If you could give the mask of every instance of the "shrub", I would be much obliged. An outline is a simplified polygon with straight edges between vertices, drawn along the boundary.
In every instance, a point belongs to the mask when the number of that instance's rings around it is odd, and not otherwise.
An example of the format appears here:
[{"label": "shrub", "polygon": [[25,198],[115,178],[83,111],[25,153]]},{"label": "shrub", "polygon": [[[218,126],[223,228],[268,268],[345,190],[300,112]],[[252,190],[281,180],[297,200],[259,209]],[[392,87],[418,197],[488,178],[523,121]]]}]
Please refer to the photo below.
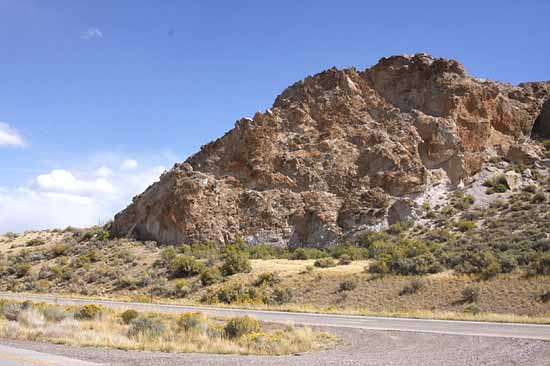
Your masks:
[{"label": "shrub", "polygon": [[8,320],[12,321],[16,321],[18,317],[20,312],[24,309],[22,303],[9,303],[3,307],[2,311],[2,315]]},{"label": "shrub", "polygon": [[58,243],[60,244],[57,244],[52,248],[51,253],[52,257],[55,258],[59,257],[63,255],[69,250],[70,246],[69,244],[62,243]]},{"label": "shrub", "polygon": [[420,279],[416,279],[405,285],[399,294],[400,296],[414,294],[424,286],[424,282]]},{"label": "shrub", "polygon": [[171,275],[176,278],[186,277],[190,277],[198,274],[204,271],[205,267],[203,263],[199,261],[192,257],[185,255],[178,255],[171,260],[169,265],[170,269]]},{"label": "shrub", "polygon": [[342,282],[341,281],[339,288],[339,292],[348,291],[354,290],[357,286],[357,282],[354,280],[346,280]]},{"label": "shrub", "polygon": [[256,333],[260,331],[261,327],[259,321],[249,316],[242,317],[237,317],[230,319],[223,329],[227,337],[232,338],[239,338],[245,335],[252,333]]},{"label": "shrub", "polygon": [[31,269],[31,265],[27,263],[21,263],[15,266],[15,273],[17,277],[24,277],[29,273]]},{"label": "shrub", "polygon": [[42,310],[42,312],[47,321],[54,322],[60,322],[72,316],[72,314],[60,308],[53,306],[51,307],[47,307]]},{"label": "shrub", "polygon": [[293,298],[293,293],[291,289],[290,288],[282,289],[278,288],[274,290],[272,299],[275,303],[280,305],[283,304],[291,302]]},{"label": "shrub", "polygon": [[476,226],[475,222],[467,220],[459,220],[457,224],[457,229],[462,232],[473,230]]},{"label": "shrub", "polygon": [[324,251],[314,248],[298,248],[293,252],[291,253],[289,259],[294,260],[299,260],[316,259],[326,257],[329,255]]},{"label": "shrub", "polygon": [[138,317],[131,322],[128,331],[128,336],[133,338],[134,337],[138,337],[157,338],[161,336],[165,332],[166,328],[164,324],[158,320],[142,317]]},{"label": "shrub", "polygon": [[27,309],[20,311],[17,317],[17,321],[21,324],[33,328],[39,328],[43,327],[45,323],[45,316],[34,308],[32,307]]},{"label": "shrub", "polygon": [[550,275],[550,253],[544,253],[546,254],[541,254],[537,256],[531,265],[529,269],[529,273],[531,274],[546,275]]},{"label": "shrub", "polygon": [[250,272],[252,268],[247,254],[242,252],[234,251],[233,250],[227,252],[223,257],[222,272],[224,276],[229,276],[234,274],[246,272]]},{"label": "shrub", "polygon": [[333,260],[335,259],[330,258],[326,257],[328,258],[322,258],[318,259],[314,262],[314,266],[316,267],[323,268],[328,268],[337,266],[337,263]]},{"label": "shrub", "polygon": [[352,263],[352,259],[349,255],[345,254],[339,257],[338,265],[348,265]]},{"label": "shrub", "polygon": [[139,317],[139,314],[136,310],[132,309],[128,309],[121,314],[120,317],[125,324],[129,324],[135,319]]},{"label": "shrub", "polygon": [[193,330],[199,330],[206,331],[207,327],[207,319],[205,315],[201,312],[186,312],[181,315],[178,320],[178,326],[180,330],[188,331]]},{"label": "shrub", "polygon": [[222,280],[222,276],[220,271],[216,268],[211,268],[201,273],[200,280],[203,286],[209,286],[216,283],[220,282]]},{"label": "shrub", "polygon": [[536,192],[536,188],[538,187],[534,186],[536,185],[530,184],[525,186],[521,189],[525,192],[534,193]]},{"label": "shrub", "polygon": [[172,246],[168,246],[170,247],[165,248],[160,254],[161,259],[164,264],[169,266],[172,261],[174,260],[177,255],[177,253],[174,247]]},{"label": "shrub", "polygon": [[550,291],[545,291],[541,293],[540,297],[540,301],[544,303],[546,303],[550,302]]},{"label": "shrub", "polygon": [[475,303],[472,303],[465,307],[464,311],[465,313],[469,313],[475,315],[479,314],[481,311],[481,309],[479,305]]},{"label": "shrub", "polygon": [[455,209],[463,210],[469,208],[475,201],[474,197],[470,195],[465,195],[464,192],[460,191],[456,191],[453,196],[451,202]]},{"label": "shrub", "polygon": [[506,178],[503,174],[498,176],[487,180],[482,184],[487,187],[487,194],[498,193],[503,193],[509,190],[510,188],[508,185]]},{"label": "shrub", "polygon": [[531,202],[535,204],[541,204],[546,202],[546,195],[542,192],[538,192],[532,197]]},{"label": "shrub", "polygon": [[82,306],[79,311],[75,314],[75,317],[81,320],[91,320],[96,318],[100,316],[104,310],[104,307],[100,305],[94,304],[88,304],[83,306]]},{"label": "shrub", "polygon": [[233,288],[227,289],[223,289],[219,290],[216,294],[217,300],[222,303],[230,304],[237,303],[262,303],[264,298],[262,293],[255,288],[252,287],[246,288],[242,286],[238,286]]},{"label": "shrub", "polygon": [[44,243],[46,242],[42,239],[40,238],[36,238],[29,240],[26,242],[26,246],[38,246],[46,244]]},{"label": "shrub", "polygon": [[385,257],[384,259],[380,259],[372,263],[367,269],[369,273],[384,274],[386,274],[390,272],[388,261]]},{"label": "shrub", "polygon": [[480,298],[481,290],[479,286],[475,285],[471,285],[466,287],[465,287],[462,292],[462,300],[469,303],[473,303],[478,302]]},{"label": "shrub", "polygon": [[247,251],[251,259],[264,259],[279,258],[283,258],[288,257],[288,251],[286,248],[282,248],[271,245],[265,244],[259,244],[257,245],[253,245],[247,248],[246,252]]},{"label": "shrub", "polygon": [[256,286],[273,286],[280,283],[282,280],[279,274],[271,272],[262,272],[258,277],[254,284]]}]

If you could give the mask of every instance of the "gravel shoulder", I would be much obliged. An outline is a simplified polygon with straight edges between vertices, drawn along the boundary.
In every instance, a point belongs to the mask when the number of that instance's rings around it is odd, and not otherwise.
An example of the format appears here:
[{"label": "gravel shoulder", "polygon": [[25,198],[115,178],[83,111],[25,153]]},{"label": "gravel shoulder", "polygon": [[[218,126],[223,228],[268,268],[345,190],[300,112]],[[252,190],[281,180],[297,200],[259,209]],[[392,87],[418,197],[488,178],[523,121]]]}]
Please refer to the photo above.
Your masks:
[{"label": "gravel shoulder", "polygon": [[402,365],[413,366],[438,365],[454,366],[473,365],[517,365],[546,366],[550,364],[550,342],[535,340],[489,337],[464,336],[421,333],[318,327],[340,337],[345,341],[342,345],[327,351],[286,356],[255,356],[200,354],[173,354],[153,352],[121,351],[123,350],[74,347],[27,341],[0,339],[1,344],[64,356],[114,366],[200,366],[284,366],[367,365],[371,366]]}]

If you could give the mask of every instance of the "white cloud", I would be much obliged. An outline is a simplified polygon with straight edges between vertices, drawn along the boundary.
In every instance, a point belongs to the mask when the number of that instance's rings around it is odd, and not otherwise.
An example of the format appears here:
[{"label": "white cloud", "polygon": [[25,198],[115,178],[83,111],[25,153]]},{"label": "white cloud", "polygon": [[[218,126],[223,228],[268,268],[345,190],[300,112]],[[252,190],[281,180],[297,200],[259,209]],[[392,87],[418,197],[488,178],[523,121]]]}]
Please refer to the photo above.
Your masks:
[{"label": "white cloud", "polygon": [[126,170],[132,170],[137,168],[139,164],[138,163],[136,160],[130,159],[124,160],[121,166],[121,169]]},{"label": "white cloud", "polygon": [[104,177],[108,177],[113,175],[113,171],[108,167],[106,166],[102,166],[97,169],[96,169],[95,173],[97,176]]},{"label": "white cloud", "polygon": [[83,194],[106,193],[113,191],[113,187],[110,182],[103,178],[98,178],[94,180],[82,180],[78,179],[70,172],[66,170],[59,169],[53,170],[49,173],[40,175],[34,180],[33,186],[38,190],[42,192],[57,192],[77,194]]},{"label": "white cloud", "polygon": [[37,176],[24,187],[12,188],[3,187],[0,191],[0,232],[32,230],[51,228],[63,228],[69,226],[85,227],[109,220],[119,211],[129,204],[133,196],[140,193],[157,179],[165,169],[161,166],[156,166],[128,171],[120,170],[115,172],[103,165],[87,172],[58,169]]},{"label": "white cloud", "polygon": [[24,142],[22,138],[15,129],[14,129],[8,124],[4,122],[0,122],[0,146],[9,146],[22,147],[24,146]]},{"label": "white cloud", "polygon": [[103,38],[103,34],[99,29],[94,27],[90,27],[86,32],[81,35],[81,39],[85,40],[89,40],[95,38]]}]

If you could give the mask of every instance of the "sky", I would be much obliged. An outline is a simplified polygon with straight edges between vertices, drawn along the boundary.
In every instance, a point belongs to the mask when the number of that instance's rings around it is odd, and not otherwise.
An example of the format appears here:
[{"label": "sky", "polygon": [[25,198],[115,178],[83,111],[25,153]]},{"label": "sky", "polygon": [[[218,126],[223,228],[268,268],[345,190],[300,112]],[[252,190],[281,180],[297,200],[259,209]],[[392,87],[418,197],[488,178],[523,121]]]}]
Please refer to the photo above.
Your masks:
[{"label": "sky", "polygon": [[220,1],[60,0],[0,0],[0,232],[94,225],[105,222],[131,202],[131,198],[156,181],[161,173],[233,127],[235,120],[269,108],[278,94],[289,84],[333,66],[367,68],[385,56],[426,52],[435,56],[458,59],[473,76],[514,83],[550,79],[550,30],[547,19],[550,9],[550,2],[545,0],[455,1],[269,1]]}]

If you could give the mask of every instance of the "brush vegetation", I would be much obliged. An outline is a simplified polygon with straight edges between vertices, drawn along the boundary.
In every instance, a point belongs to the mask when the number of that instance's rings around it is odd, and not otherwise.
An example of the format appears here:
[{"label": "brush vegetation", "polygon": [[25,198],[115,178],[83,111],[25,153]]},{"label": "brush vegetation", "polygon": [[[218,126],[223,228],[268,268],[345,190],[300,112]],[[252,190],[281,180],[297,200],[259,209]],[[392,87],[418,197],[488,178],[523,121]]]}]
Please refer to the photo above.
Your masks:
[{"label": "brush vegetation", "polygon": [[315,331],[307,327],[295,327],[288,325],[263,324],[248,316],[226,319],[209,317],[201,313],[184,313],[180,315],[174,315],[162,313],[141,313],[134,310],[118,311],[92,304],[81,307],[69,306],[67,307],[42,303],[38,304],[27,302],[22,303],[2,301],[0,305],[0,337],[48,342],[78,346],[108,347],[129,350],[140,350],[170,352],[190,352],[236,354],[284,355],[323,349],[337,344],[338,340],[327,333]]}]

